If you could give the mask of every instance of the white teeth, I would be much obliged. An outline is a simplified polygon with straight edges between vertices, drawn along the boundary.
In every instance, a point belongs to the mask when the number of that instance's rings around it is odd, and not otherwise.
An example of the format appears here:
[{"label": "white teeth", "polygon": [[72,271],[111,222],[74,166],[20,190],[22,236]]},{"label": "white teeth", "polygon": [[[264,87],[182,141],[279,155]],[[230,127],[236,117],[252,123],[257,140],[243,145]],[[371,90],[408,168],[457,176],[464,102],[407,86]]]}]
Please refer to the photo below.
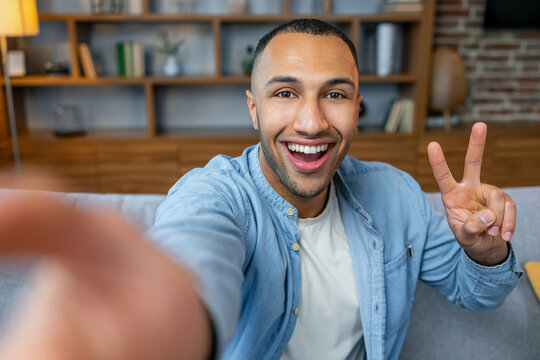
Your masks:
[{"label": "white teeth", "polygon": [[288,146],[289,151],[300,152],[307,154],[314,154],[322,151],[326,151],[327,150],[329,145],[327,144],[320,145],[316,146],[307,146],[297,144],[293,144],[289,143]]}]

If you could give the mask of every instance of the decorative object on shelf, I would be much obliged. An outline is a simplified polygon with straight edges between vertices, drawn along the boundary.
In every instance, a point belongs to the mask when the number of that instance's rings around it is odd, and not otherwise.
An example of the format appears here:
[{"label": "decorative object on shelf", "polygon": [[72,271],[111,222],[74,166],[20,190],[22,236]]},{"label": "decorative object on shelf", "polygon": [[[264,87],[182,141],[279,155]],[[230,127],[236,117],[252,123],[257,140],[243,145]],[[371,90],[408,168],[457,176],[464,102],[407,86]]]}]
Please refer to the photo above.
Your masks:
[{"label": "decorative object on shelf", "polygon": [[376,32],[376,59],[375,64],[377,75],[383,77],[390,75],[392,73],[400,72],[400,62],[401,58],[400,53],[401,43],[400,28],[399,24],[391,23],[381,23],[377,25]]},{"label": "decorative object on shelf", "polygon": [[54,127],[54,135],[58,137],[63,137],[80,136],[85,134],[84,124],[81,115],[79,107],[75,105],[54,105],[52,111],[53,109]]},{"label": "decorative object on shelf", "polygon": [[247,9],[248,1],[246,0],[228,0],[228,6],[231,13],[236,14],[242,14],[246,13]]},{"label": "decorative object on shelf", "polygon": [[145,74],[145,63],[144,48],[140,43],[132,42],[121,42],[117,44],[117,62],[118,76],[123,77],[143,77]]},{"label": "decorative object on shelf", "polygon": [[112,0],[111,3],[111,5],[110,12],[114,14],[122,14],[124,11],[124,0]]},{"label": "decorative object on shelf", "polygon": [[37,35],[39,32],[39,24],[36,4],[34,0],[12,0],[3,3],[0,15],[0,43],[2,58],[3,70],[5,75],[6,99],[8,113],[13,154],[14,164],[16,175],[20,174],[21,168],[17,129],[9,71],[7,37],[16,37]]},{"label": "decorative object on shelf", "polygon": [[385,3],[383,8],[384,12],[411,13],[419,13],[423,11],[423,5],[420,0],[414,1],[407,0],[407,1],[394,0],[390,0]]},{"label": "decorative object on shelf", "polygon": [[442,111],[445,118],[445,130],[450,132],[451,126],[451,118],[450,113],[464,102],[467,96],[468,90],[466,71],[463,61],[457,52],[447,47],[437,47],[433,54],[433,63],[431,84],[430,105],[430,110],[435,111]]},{"label": "decorative object on shelf", "polygon": [[107,1],[103,0],[90,0],[90,5],[91,13],[95,15],[112,14],[120,14],[124,13],[125,8],[124,4],[124,0],[109,0]]},{"label": "decorative object on shelf", "polygon": [[160,35],[161,43],[160,47],[156,48],[156,51],[163,54],[167,57],[163,70],[164,75],[171,77],[177,76],[180,72],[180,65],[178,59],[178,53],[180,49],[184,42],[184,38],[176,41],[171,41],[169,34],[165,31],[159,33]]},{"label": "decorative object on shelf", "polygon": [[127,6],[127,12],[132,15],[141,15],[143,12],[143,6],[142,1],[144,0],[129,0]]},{"label": "decorative object on shelf", "polygon": [[90,79],[97,79],[97,74],[95,66],[88,44],[84,43],[80,43],[78,47],[79,52],[79,56],[83,71],[84,76]]},{"label": "decorative object on shelf", "polygon": [[43,68],[46,75],[53,76],[65,76],[70,75],[70,68],[68,63],[67,62],[59,61],[49,61],[45,63]]},{"label": "decorative object on shelf", "polygon": [[328,15],[332,14],[333,10],[333,0],[312,0],[312,13],[315,14],[322,15],[320,14]]},{"label": "decorative object on shelf", "polygon": [[254,58],[253,47],[252,45],[247,45],[245,54],[244,55],[242,59],[241,64],[244,75],[246,75],[250,76],[252,72]]},{"label": "decorative object on shelf", "polygon": [[10,50],[8,53],[8,73],[10,77],[18,77],[26,75],[26,70],[25,55],[24,51],[20,50]]},{"label": "decorative object on shelf", "polygon": [[197,13],[198,9],[199,1],[197,0],[171,0],[175,3],[179,13],[193,14]]},{"label": "decorative object on shelf", "polygon": [[91,0],[90,3],[91,13],[97,15],[104,14],[105,12],[105,1],[103,0]]}]

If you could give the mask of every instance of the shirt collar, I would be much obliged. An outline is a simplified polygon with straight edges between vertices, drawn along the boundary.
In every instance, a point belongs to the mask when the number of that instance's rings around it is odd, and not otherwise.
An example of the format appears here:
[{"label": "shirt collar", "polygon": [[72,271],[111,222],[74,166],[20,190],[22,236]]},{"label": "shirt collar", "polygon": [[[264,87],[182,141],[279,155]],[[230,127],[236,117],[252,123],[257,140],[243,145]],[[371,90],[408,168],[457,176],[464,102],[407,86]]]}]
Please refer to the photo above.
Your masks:
[{"label": "shirt collar", "polygon": [[259,155],[260,143],[250,148],[248,155],[249,172],[259,193],[264,197],[268,204],[278,211],[286,213],[290,209],[294,209],[294,215],[288,215],[296,221],[298,214],[297,209],[279,195],[269,183],[264,175],[260,166]]}]

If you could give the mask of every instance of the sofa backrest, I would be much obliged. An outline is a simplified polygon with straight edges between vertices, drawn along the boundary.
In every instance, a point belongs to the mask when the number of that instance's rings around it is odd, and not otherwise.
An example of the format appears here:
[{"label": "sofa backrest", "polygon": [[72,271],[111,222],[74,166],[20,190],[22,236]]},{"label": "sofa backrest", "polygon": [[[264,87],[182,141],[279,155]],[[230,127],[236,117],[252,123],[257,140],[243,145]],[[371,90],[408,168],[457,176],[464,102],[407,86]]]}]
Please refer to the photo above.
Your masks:
[{"label": "sofa backrest", "polygon": [[[540,359],[540,303],[535,297],[528,281],[524,278],[512,292],[501,307],[493,311],[475,312],[460,308],[451,303],[433,289],[420,282],[416,290],[410,325],[400,359],[488,359],[492,360],[521,359]],[[540,223],[540,187],[536,187],[504,189],[515,200],[518,210],[517,227],[512,243],[521,265],[527,261],[540,261],[540,242],[536,225]],[[55,194],[61,199],[77,206],[89,206],[103,207],[120,212],[144,228],[152,226],[156,209],[166,196],[161,195],[72,194]],[[29,265],[5,261],[0,265],[0,331],[11,309],[10,305],[18,302],[26,290],[25,286]],[[436,212],[444,212],[439,193],[427,194]],[[0,190],[0,198],[10,196],[13,192]]]}]

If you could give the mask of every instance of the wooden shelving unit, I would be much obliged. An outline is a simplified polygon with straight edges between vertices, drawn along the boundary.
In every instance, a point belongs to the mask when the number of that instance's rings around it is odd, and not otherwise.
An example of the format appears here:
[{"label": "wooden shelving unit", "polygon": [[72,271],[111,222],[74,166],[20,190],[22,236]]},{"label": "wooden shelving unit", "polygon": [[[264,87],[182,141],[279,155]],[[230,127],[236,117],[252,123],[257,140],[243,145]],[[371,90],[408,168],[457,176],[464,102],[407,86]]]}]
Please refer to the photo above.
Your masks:
[{"label": "wooden shelving unit", "polygon": [[[145,12],[141,15],[40,14],[40,21],[66,23],[72,75],[64,77],[32,76],[12,79],[12,84],[16,91],[21,132],[20,140],[23,164],[36,164],[50,168],[65,179],[77,191],[110,192],[165,192],[179,176],[194,167],[203,165],[214,155],[224,153],[232,156],[239,155],[245,147],[258,141],[255,133],[248,129],[197,128],[197,123],[189,132],[165,131],[159,128],[156,107],[156,87],[188,87],[194,85],[249,85],[250,77],[228,75],[223,72],[222,46],[223,27],[240,24],[244,26],[284,22],[307,15],[291,14],[291,0],[282,0],[282,13],[275,15],[163,15],[149,12],[149,0],[143,1]],[[384,161],[406,170],[419,179],[425,190],[436,190],[426,158],[425,147],[430,139],[437,139],[444,145],[451,147],[449,162],[459,170],[462,166],[464,149],[468,139],[467,130],[449,134],[435,131],[429,132],[424,131],[424,122],[427,115],[435,0],[423,0],[424,9],[421,14],[335,15],[312,16],[344,27],[357,47],[361,44],[362,25],[389,22],[401,23],[408,27],[404,55],[404,73],[381,77],[370,74],[360,74],[360,82],[367,84],[397,84],[402,95],[412,98],[415,104],[414,127],[412,134],[383,134],[380,129],[369,129],[356,135],[349,154],[360,159]],[[172,78],[157,76],[148,76],[140,78],[104,77],[90,80],[81,74],[77,46],[79,42],[87,40],[94,24],[110,23],[120,27],[130,24],[203,24],[211,29],[214,43],[214,73],[207,76],[185,76]],[[25,116],[22,104],[25,89],[40,87],[60,87],[65,86],[87,87],[100,86],[124,87],[129,86],[142,88],[146,107],[146,129],[108,130],[91,130],[83,137],[60,139],[53,136],[52,131],[30,131],[25,128]],[[502,159],[508,169],[524,150],[540,155],[540,141],[535,145],[534,140],[538,138],[538,131],[533,127],[506,138],[502,132],[495,132],[492,143],[502,149],[513,149],[516,156],[504,155],[496,148],[487,164],[496,167],[497,159]],[[507,181],[495,170],[490,170],[487,175],[502,181],[502,186],[531,184],[533,176],[525,176],[522,181]],[[0,147],[4,153],[9,150],[9,141],[4,130],[0,135]],[[5,111],[0,111],[0,130],[5,129],[7,122]],[[524,135],[529,148],[520,148],[519,144]],[[532,167],[540,175],[540,164],[537,160]]]}]

